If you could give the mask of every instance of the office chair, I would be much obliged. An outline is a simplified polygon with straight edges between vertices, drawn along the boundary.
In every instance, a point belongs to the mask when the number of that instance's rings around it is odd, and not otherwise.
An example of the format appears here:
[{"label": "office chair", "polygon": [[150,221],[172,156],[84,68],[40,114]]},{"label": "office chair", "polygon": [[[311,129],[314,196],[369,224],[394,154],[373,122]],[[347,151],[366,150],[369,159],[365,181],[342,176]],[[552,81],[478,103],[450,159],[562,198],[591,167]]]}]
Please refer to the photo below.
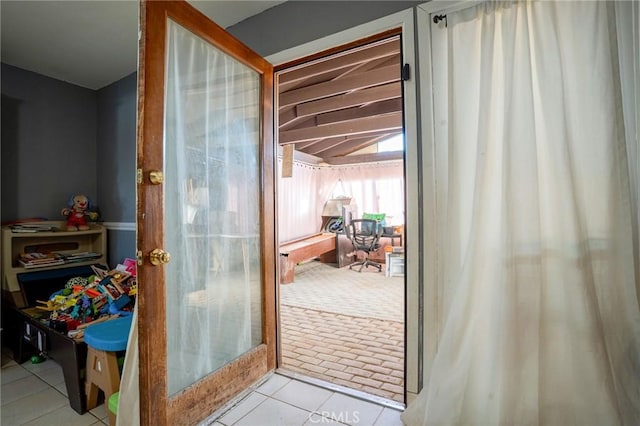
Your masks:
[{"label": "office chair", "polygon": [[364,267],[373,266],[380,272],[382,267],[379,263],[369,260],[369,254],[380,247],[379,242],[383,230],[376,220],[368,219],[352,219],[349,224],[345,226],[345,231],[347,236],[352,243],[355,250],[364,252],[365,256],[363,261],[352,263],[349,268],[351,269],[355,266],[360,266],[358,272],[361,272]]}]

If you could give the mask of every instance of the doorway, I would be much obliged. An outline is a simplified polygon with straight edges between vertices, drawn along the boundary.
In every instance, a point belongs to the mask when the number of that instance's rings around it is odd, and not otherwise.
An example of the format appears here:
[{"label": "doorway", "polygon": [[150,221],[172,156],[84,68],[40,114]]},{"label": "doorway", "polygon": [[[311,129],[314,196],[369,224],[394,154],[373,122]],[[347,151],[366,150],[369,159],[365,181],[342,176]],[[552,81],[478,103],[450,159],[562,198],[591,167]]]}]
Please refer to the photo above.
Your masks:
[{"label": "doorway", "polygon": [[[275,80],[277,123],[279,148],[278,175],[278,218],[281,253],[291,255],[283,247],[300,246],[304,252],[289,269],[286,280],[281,266],[279,291],[280,333],[280,365],[283,369],[347,388],[353,392],[404,404],[405,368],[405,280],[404,276],[405,172],[404,158],[401,36],[398,30],[385,33],[331,54],[323,54],[277,71]],[[350,264],[362,259],[365,253],[355,250],[340,221],[374,216],[383,231],[376,248],[366,256],[380,265],[380,271],[375,266],[350,268]],[[329,234],[334,244],[330,247],[316,248],[313,238]],[[391,255],[396,261],[395,270],[389,268]]]}]

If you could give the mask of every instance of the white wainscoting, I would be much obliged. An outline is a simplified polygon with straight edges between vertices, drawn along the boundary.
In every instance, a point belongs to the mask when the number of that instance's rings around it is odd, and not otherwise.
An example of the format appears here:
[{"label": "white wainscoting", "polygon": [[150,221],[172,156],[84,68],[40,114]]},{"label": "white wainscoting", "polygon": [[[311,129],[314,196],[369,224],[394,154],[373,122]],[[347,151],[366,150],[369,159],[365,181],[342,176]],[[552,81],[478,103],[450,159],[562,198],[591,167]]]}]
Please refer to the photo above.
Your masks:
[{"label": "white wainscoting", "polygon": [[131,231],[135,232],[136,230],[136,223],[134,222],[102,222],[104,223],[100,223],[108,230],[123,231]]}]

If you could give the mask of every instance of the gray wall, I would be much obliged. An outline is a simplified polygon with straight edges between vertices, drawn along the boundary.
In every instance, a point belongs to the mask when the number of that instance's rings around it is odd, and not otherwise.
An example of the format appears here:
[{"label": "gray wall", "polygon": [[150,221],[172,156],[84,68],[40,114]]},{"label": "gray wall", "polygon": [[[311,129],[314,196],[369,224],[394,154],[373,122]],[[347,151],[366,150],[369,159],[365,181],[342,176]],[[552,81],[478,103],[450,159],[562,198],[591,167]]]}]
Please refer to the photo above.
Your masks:
[{"label": "gray wall", "polygon": [[120,230],[107,230],[107,259],[109,267],[115,267],[117,264],[122,263],[125,258],[135,258],[136,248],[136,231]]},{"label": "gray wall", "polygon": [[60,211],[66,204],[70,196],[75,193],[84,193],[95,200],[97,196],[96,155],[96,92],[2,63],[1,68],[2,115],[1,146],[1,216],[3,222],[21,218],[45,217],[51,220],[63,220]]},{"label": "gray wall", "polygon": [[262,56],[267,56],[353,27],[423,3],[424,1],[290,1],[286,2],[247,19],[226,29],[232,34]]},{"label": "gray wall", "polygon": [[114,83],[99,90],[97,94],[97,186],[102,218],[105,222],[136,222],[135,178],[136,162],[136,109],[137,87],[136,72]]},{"label": "gray wall", "polygon": [[[96,166],[100,207],[103,222],[136,223],[136,185],[135,181],[136,159],[136,139],[137,79],[135,72],[112,84],[97,91],[97,124],[98,160]],[[126,257],[135,258],[136,236],[135,231],[115,230],[108,230],[108,260],[110,266],[114,266]]]},{"label": "gray wall", "polygon": [[[1,200],[2,222],[31,217],[42,217],[52,220],[63,220],[60,211],[72,193],[85,192],[100,209],[100,221],[135,223],[136,101],[136,73],[132,74],[98,91],[83,88],[2,63]],[[135,256],[135,232],[109,230],[107,261],[112,267],[125,258]]]}]

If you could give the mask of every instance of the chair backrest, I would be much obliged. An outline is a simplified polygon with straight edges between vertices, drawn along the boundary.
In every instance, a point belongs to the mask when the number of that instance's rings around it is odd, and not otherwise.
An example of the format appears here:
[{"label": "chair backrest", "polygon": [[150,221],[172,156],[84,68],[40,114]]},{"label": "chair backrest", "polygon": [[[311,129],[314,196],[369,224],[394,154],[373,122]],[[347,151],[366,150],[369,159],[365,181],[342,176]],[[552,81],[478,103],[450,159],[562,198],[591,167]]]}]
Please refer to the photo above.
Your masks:
[{"label": "chair backrest", "polygon": [[354,219],[345,227],[346,235],[351,241],[355,249],[369,252],[375,250],[379,247],[378,243],[383,230],[379,223],[375,220],[369,219]]}]

